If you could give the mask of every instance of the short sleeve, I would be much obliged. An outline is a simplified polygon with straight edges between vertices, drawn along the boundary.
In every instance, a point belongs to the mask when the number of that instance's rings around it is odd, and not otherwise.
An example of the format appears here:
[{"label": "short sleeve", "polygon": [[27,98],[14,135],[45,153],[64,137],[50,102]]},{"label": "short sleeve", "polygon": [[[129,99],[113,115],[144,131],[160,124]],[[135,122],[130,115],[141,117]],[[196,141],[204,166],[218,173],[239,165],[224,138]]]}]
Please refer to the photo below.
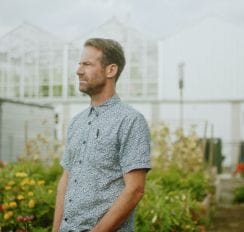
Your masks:
[{"label": "short sleeve", "polygon": [[60,165],[66,170],[70,172],[71,168],[71,162],[72,164],[71,159],[71,158],[68,151],[67,145],[66,144],[62,158],[60,162]]},{"label": "short sleeve", "polygon": [[127,116],[123,121],[120,128],[119,133],[119,137],[120,149],[119,153],[120,165],[124,174],[129,172],[135,169],[151,169],[150,154],[150,132],[146,121],[142,114],[137,114],[136,116],[132,117]]}]

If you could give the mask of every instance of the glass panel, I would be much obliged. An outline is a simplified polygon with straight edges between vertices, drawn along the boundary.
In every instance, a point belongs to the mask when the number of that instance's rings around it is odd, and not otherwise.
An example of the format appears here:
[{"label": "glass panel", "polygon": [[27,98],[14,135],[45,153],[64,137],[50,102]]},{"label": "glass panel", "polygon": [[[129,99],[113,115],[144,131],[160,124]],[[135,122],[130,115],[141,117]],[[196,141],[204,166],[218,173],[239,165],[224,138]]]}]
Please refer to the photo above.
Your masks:
[{"label": "glass panel", "polygon": [[62,96],[62,85],[56,85],[54,86],[53,87],[53,96]]},{"label": "glass panel", "polygon": [[70,84],[68,86],[68,96],[75,96],[76,94],[75,93],[75,89],[74,85]]},{"label": "glass panel", "polygon": [[40,88],[39,92],[40,90],[39,95],[42,96],[48,96],[49,94],[49,86],[47,85],[41,85]]}]

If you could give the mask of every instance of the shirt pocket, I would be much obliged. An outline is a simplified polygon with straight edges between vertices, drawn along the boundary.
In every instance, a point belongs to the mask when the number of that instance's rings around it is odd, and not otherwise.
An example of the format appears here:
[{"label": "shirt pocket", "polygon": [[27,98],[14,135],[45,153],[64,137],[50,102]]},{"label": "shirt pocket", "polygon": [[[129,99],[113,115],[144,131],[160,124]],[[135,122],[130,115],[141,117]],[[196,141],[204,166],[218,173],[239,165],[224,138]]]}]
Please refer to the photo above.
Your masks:
[{"label": "shirt pocket", "polygon": [[100,131],[99,136],[95,135],[94,144],[94,148],[91,157],[93,164],[99,167],[99,166],[108,167],[114,164],[115,161],[116,163],[118,150],[117,136],[116,134],[110,133],[106,131]]}]

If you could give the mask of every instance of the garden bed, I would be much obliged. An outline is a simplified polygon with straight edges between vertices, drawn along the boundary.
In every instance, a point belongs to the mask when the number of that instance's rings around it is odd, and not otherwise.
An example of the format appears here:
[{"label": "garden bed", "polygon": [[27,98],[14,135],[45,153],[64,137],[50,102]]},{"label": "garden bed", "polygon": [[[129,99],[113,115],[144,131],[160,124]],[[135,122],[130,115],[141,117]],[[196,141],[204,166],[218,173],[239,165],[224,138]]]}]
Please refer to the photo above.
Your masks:
[{"label": "garden bed", "polygon": [[215,211],[216,211],[213,217],[212,221],[212,225],[210,229],[209,228],[209,232],[243,232],[244,224],[244,204],[238,204],[236,205],[232,205],[223,207],[217,207]]},{"label": "garden bed", "polygon": [[[156,130],[152,130],[153,155],[152,164],[152,170],[148,173],[144,197],[137,207],[136,222],[136,232],[178,232],[182,231],[191,232],[204,232],[209,220],[209,214],[211,185],[211,181],[208,174],[205,169],[203,147],[193,129],[188,135],[185,135],[181,129],[172,134],[165,125],[156,126]],[[46,232],[51,230],[55,203],[55,195],[57,183],[62,170],[59,164],[59,160],[55,159],[48,163],[37,159],[34,151],[31,146],[27,146],[28,150],[27,154],[32,154],[31,158],[24,159],[15,163],[11,163],[4,167],[0,171],[0,218],[1,232],[5,232],[21,230],[25,231]],[[48,153],[46,157],[52,157]]]}]

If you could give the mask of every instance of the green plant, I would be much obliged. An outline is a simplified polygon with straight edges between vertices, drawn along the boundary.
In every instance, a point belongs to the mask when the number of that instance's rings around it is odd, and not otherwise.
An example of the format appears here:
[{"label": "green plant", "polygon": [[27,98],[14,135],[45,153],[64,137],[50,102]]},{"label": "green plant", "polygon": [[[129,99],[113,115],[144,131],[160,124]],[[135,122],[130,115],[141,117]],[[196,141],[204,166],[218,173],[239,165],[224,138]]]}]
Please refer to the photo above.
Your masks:
[{"label": "green plant", "polygon": [[[207,181],[206,176],[202,175],[201,182],[197,179],[201,174],[189,173],[187,175],[181,170],[175,167],[171,167],[167,171],[156,168],[150,171],[147,177],[147,183],[144,196],[141,202],[139,203],[136,216],[136,231],[141,232],[145,232],[149,231],[152,232],[193,231],[200,231],[199,227],[202,223],[201,218],[201,214],[198,202],[206,193]],[[196,189],[198,185],[199,189]]]},{"label": "green plant", "polygon": [[195,232],[200,231],[204,222],[200,203],[210,190],[210,179],[204,169],[203,152],[203,147],[193,127],[186,135],[182,129],[178,129],[174,132],[170,131],[169,127],[162,123],[152,128],[152,148],[153,161],[152,159],[153,169],[147,174],[147,182],[144,196],[142,200],[139,204],[136,216],[136,231],[141,232],[176,232],[180,231]]},{"label": "green plant", "polygon": [[173,165],[183,170],[185,173],[198,171],[203,170],[204,166],[204,155],[203,144],[200,143],[200,140],[195,131],[195,127],[193,125],[187,133],[180,128],[173,131],[170,130],[169,126],[163,123],[159,123],[161,124],[152,127],[152,153],[154,158],[153,161],[153,166],[158,168],[162,168],[166,171],[168,167]]},{"label": "green plant", "polygon": [[240,187],[239,187],[234,190],[234,203],[244,203],[244,186]]},{"label": "green plant", "polygon": [[24,149],[20,157],[17,162],[13,162],[6,165],[2,162],[0,162],[0,231],[46,231],[50,231],[52,223],[55,203],[57,182],[62,171],[58,158],[62,150],[62,145],[57,141],[51,139],[45,131],[43,133],[37,134],[37,136],[27,141]]},{"label": "green plant", "polygon": [[[186,136],[181,129],[172,134],[167,126],[162,124],[152,130],[153,160],[153,169],[147,174],[147,182],[144,197],[138,206],[136,217],[136,231],[141,232],[177,232],[184,231],[189,232],[193,231],[195,232],[200,231],[200,226],[202,223],[199,203],[209,191],[209,179],[204,170],[202,155],[202,149],[197,136],[193,130]],[[18,229],[40,232],[50,231],[54,209],[56,188],[58,179],[62,171],[57,158],[59,152],[60,144],[54,143],[41,134],[35,139],[28,141],[21,159],[18,162],[6,164],[0,163],[0,219],[1,231],[15,231]]]},{"label": "green plant", "polygon": [[52,163],[48,164],[39,160],[22,160],[15,163],[10,163],[3,168],[0,173],[0,212],[1,210],[0,219],[0,223],[2,231],[9,231],[13,230],[15,231],[19,229],[31,231],[38,229],[40,231],[45,228],[50,230],[51,223],[52,224],[56,191],[57,181],[62,171],[56,159]]}]

